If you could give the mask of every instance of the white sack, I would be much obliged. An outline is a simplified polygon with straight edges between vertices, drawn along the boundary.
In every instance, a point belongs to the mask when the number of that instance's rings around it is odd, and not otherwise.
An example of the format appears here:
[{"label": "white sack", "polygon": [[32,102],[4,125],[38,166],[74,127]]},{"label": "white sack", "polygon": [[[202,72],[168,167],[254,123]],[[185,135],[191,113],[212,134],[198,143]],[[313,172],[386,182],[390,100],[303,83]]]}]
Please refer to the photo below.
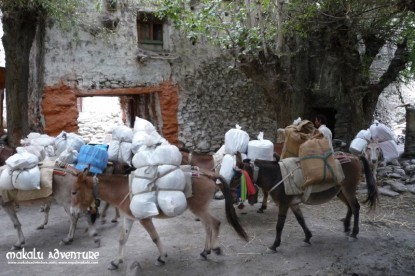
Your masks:
[{"label": "white sack", "polygon": [[15,189],[12,182],[12,173],[9,166],[7,165],[5,165],[0,168],[1,169],[0,180],[0,190],[10,190]]},{"label": "white sack", "polygon": [[17,189],[23,190],[27,190],[40,189],[40,170],[38,166],[36,166],[30,169],[18,170],[14,170],[12,173],[12,180],[13,186]]},{"label": "white sack", "polygon": [[38,145],[33,144],[24,147],[24,150],[37,156],[39,161],[43,161],[44,160],[46,156],[45,147]]},{"label": "white sack", "polygon": [[35,145],[43,146],[43,147],[47,146],[52,145],[54,144],[55,138],[45,134],[42,134],[38,137],[30,140],[30,144]]},{"label": "white sack", "polygon": [[85,143],[82,137],[76,134],[72,133],[67,133],[63,131],[55,138],[54,143],[56,149],[54,153],[58,156],[66,149],[70,147],[80,153],[80,149]]},{"label": "white sack", "polygon": [[70,148],[66,149],[65,149],[59,156],[57,160],[60,162],[66,163],[69,164],[75,164],[77,160],[78,154],[78,152],[77,151]]},{"label": "white sack", "polygon": [[236,164],[236,161],[234,156],[229,154],[227,154],[223,157],[219,173],[221,175],[222,175],[229,185],[234,173],[233,170]]},{"label": "white sack", "polygon": [[259,132],[261,133],[258,136],[258,140],[253,140],[248,142],[248,151],[247,155],[250,160],[253,161],[257,159],[262,160],[267,160],[271,161],[274,160],[273,153],[274,155],[274,144],[269,140],[267,140],[263,139],[263,132]]},{"label": "white sack", "polygon": [[166,190],[174,190],[183,191],[185,187],[185,176],[182,170],[178,166],[166,165],[161,165],[159,166],[158,167],[158,174],[160,177],[156,181],[156,185],[159,189]]},{"label": "white sack", "polygon": [[118,161],[129,165],[131,164],[132,157],[132,153],[131,148],[132,144],[129,142],[121,142],[120,147],[118,158]]},{"label": "white sack", "polygon": [[134,133],[132,140],[132,145],[131,150],[133,154],[137,153],[144,144],[146,140],[146,137],[150,135],[147,132],[143,131],[138,131]]},{"label": "white sack", "polygon": [[120,148],[120,141],[116,140],[111,140],[109,145],[107,153],[108,153],[108,160],[111,161],[118,161],[118,155]]},{"label": "white sack", "polygon": [[146,120],[138,117],[135,117],[134,127],[133,132],[134,130],[134,133],[138,131],[144,131],[148,133],[150,133],[156,130],[153,124]]},{"label": "white sack", "polygon": [[158,146],[155,148],[150,160],[152,160],[149,162],[153,165],[159,165],[163,164],[168,165],[174,165],[178,166],[181,165],[182,159],[182,155],[179,150],[177,146],[171,145],[167,144],[169,145],[164,145]]},{"label": "white sack", "polygon": [[153,156],[154,150],[152,149],[144,149],[139,151],[135,154],[134,155],[132,159],[132,163],[135,168],[139,168],[144,167],[151,165],[152,165],[151,160],[152,154]]},{"label": "white sack", "polygon": [[171,217],[177,216],[183,213],[187,208],[187,203],[186,198],[183,192],[179,191],[159,191],[158,194],[157,201],[158,199],[158,204],[163,213],[168,216]]},{"label": "white sack", "polygon": [[123,126],[118,126],[112,130],[112,139],[114,139],[123,142],[132,142],[133,135],[133,131],[131,128],[121,125]]},{"label": "white sack", "polygon": [[381,148],[385,162],[389,162],[399,157],[399,151],[396,142],[393,140],[389,140],[387,141],[381,142],[379,143],[379,147]]},{"label": "white sack", "polygon": [[135,218],[142,219],[158,215],[159,213],[156,202],[157,202],[156,192],[148,192],[150,193],[145,193],[137,195],[134,195],[130,203],[130,209]]},{"label": "white sack", "polygon": [[366,147],[367,147],[368,143],[368,141],[364,139],[360,138],[356,138],[354,139],[353,139],[350,145],[349,150],[352,154],[358,155],[362,154]]},{"label": "white sack", "polygon": [[37,156],[24,150],[24,148],[19,148],[15,150],[19,151],[15,154],[11,156],[5,161],[8,166],[13,170],[22,169],[32,168],[38,164],[39,160]]},{"label": "white sack", "polygon": [[249,140],[249,136],[246,131],[241,130],[240,126],[236,124],[236,128],[228,130],[225,135],[225,153],[230,154],[234,154],[237,152],[246,153],[247,151],[248,144]]},{"label": "white sack", "polygon": [[377,140],[379,142],[383,142],[389,140],[394,140],[394,135],[391,129],[389,128],[385,125],[381,123],[377,122],[376,122],[370,126],[370,128],[371,136],[373,140]]},{"label": "white sack", "polygon": [[131,187],[131,191],[133,195],[136,195],[144,193],[151,192],[152,188],[154,184],[154,180],[146,178],[136,177],[134,177],[132,181]]},{"label": "white sack", "polygon": [[365,129],[367,130],[360,130],[356,136],[355,138],[359,138],[364,139],[368,141],[372,140],[371,139],[371,134],[370,129]]}]

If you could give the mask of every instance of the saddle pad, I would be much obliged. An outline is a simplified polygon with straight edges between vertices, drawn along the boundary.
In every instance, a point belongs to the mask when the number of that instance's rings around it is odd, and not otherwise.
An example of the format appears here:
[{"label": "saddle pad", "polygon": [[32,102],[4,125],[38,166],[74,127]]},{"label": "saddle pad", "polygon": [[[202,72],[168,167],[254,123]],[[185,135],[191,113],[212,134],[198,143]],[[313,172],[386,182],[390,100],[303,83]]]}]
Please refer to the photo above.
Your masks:
[{"label": "saddle pad", "polygon": [[305,201],[311,193],[315,193],[324,191],[341,183],[345,178],[340,162],[336,159],[336,173],[339,183],[329,183],[316,185],[312,185],[308,188],[304,190],[303,187],[305,181],[303,175],[300,164],[300,158],[285,158],[280,161],[279,164],[282,176],[284,178],[288,176],[284,182],[285,191],[287,195],[298,195],[305,194],[304,199]]}]

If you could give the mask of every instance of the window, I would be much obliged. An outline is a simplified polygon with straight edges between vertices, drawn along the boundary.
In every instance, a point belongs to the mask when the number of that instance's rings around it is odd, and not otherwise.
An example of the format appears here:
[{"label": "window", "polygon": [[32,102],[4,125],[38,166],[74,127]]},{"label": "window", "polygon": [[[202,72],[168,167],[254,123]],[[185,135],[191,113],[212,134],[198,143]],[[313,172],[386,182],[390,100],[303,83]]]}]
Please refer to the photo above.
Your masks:
[{"label": "window", "polygon": [[137,24],[138,42],[139,46],[145,49],[154,50],[163,50],[163,24],[164,24],[163,20],[158,18],[150,13],[139,13],[137,19]]}]

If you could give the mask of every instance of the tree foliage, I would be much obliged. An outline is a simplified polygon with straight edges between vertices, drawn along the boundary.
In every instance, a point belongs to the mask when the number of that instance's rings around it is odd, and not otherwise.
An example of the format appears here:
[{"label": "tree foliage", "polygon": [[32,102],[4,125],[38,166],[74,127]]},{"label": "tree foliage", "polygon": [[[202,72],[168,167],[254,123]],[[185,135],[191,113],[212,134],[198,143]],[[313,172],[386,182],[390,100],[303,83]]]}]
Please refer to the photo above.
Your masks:
[{"label": "tree foliage", "polygon": [[[311,37],[317,32],[331,32],[334,36],[345,35],[341,39],[341,47],[356,47],[356,40],[360,40],[362,46],[368,41],[378,40],[380,46],[387,44],[395,45],[407,41],[411,59],[406,76],[413,76],[415,72],[414,30],[415,22],[415,15],[410,9],[409,1],[397,0],[276,0],[238,0],[234,1],[214,0],[206,0],[190,1],[194,5],[188,5],[189,1],[184,0],[157,0],[160,15],[169,17],[178,28],[185,31],[189,39],[195,41],[201,38],[206,38],[213,43],[225,49],[232,49],[239,58],[257,58],[262,56],[279,55],[298,50],[287,44],[287,40],[300,36],[304,38]],[[284,37],[285,47],[278,47],[278,36]],[[370,66],[372,60],[368,59],[366,66]]]}]

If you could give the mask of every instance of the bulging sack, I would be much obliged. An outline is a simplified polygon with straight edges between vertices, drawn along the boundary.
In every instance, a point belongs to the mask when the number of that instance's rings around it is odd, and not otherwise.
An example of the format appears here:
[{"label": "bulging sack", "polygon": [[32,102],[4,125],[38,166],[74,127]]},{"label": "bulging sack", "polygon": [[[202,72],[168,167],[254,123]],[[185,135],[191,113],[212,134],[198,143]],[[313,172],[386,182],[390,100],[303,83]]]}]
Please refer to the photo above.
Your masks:
[{"label": "bulging sack", "polygon": [[337,183],[336,174],[336,166],[335,161],[331,147],[330,142],[325,138],[313,138],[308,140],[301,145],[299,150],[299,154],[301,167],[305,181],[304,186],[321,184],[330,183]]},{"label": "bulging sack", "polygon": [[142,219],[152,217],[158,215],[159,213],[157,206],[157,200],[156,193],[154,192],[150,192],[146,193],[143,193],[138,195],[134,195],[130,203],[130,209],[135,218]]},{"label": "bulging sack", "polygon": [[25,190],[29,190],[40,189],[40,170],[38,166],[36,166],[30,169],[18,170],[14,170],[12,173],[12,181],[13,185],[16,189]]},{"label": "bulging sack", "polygon": [[230,154],[232,155],[237,153],[238,152],[243,153],[247,153],[248,145],[249,140],[250,140],[249,136],[247,132],[243,131],[239,125],[236,125],[236,128],[231,129],[226,132],[225,137],[225,152],[226,154]]},{"label": "bulging sack", "polygon": [[187,203],[186,198],[183,192],[179,191],[159,191],[158,194],[157,200],[160,208],[166,216],[172,217],[177,216],[183,213],[187,208]]}]

